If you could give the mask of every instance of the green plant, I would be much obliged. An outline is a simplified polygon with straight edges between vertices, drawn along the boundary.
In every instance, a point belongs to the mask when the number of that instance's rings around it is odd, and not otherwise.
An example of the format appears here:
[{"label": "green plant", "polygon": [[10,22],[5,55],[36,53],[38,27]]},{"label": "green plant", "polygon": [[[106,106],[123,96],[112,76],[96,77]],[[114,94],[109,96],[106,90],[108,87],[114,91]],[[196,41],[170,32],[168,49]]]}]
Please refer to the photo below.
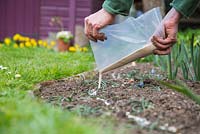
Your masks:
[{"label": "green plant", "polygon": [[73,36],[70,31],[61,31],[57,33],[56,38],[57,39],[61,40],[65,43],[69,43],[73,37]]},{"label": "green plant", "polygon": [[149,55],[149,56],[142,58],[137,59],[136,62],[140,63],[149,62],[153,62],[154,60],[154,55]]},{"label": "green plant", "polygon": [[171,55],[170,53],[168,56],[168,75],[169,79],[173,79],[172,68]]},{"label": "green plant", "polygon": [[168,74],[168,78],[171,79],[175,79],[177,76],[178,72],[182,71],[182,75],[184,79],[189,79],[199,81],[200,79],[200,59],[199,61],[200,53],[200,36],[195,36],[192,30],[188,34],[184,33],[179,34],[178,38],[178,42],[174,45],[171,53],[167,56],[155,56],[154,63],[160,67],[161,67],[162,70],[167,72]]},{"label": "green plant", "polygon": [[191,55],[191,59],[194,72],[194,80],[200,81],[200,58],[199,60],[200,56],[200,37],[196,39],[198,40],[194,41],[194,34],[192,34],[191,45],[190,44]]},{"label": "green plant", "polygon": [[142,112],[147,109],[152,108],[153,108],[153,103],[151,101],[147,100],[143,97],[142,98],[142,99],[138,101],[139,100],[133,100],[130,102],[132,106],[132,112],[137,114]]},{"label": "green plant", "polygon": [[74,112],[80,116],[84,116],[85,117],[86,116],[100,114],[102,113],[101,109],[100,109],[97,107],[93,108],[89,106],[85,105],[80,105],[76,107],[75,106]]}]

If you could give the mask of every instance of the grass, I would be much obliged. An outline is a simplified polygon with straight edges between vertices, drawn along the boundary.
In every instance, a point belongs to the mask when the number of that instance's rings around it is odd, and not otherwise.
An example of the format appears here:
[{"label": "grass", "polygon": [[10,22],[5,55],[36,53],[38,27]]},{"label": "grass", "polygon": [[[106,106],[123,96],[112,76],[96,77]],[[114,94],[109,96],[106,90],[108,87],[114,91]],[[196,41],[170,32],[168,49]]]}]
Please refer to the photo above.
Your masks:
[{"label": "grass", "polygon": [[[94,134],[99,132],[99,127],[98,129],[95,125],[91,125],[88,120],[79,118],[71,113],[62,110],[61,108],[52,106],[52,105],[43,103],[32,95],[30,91],[34,89],[35,84],[43,81],[61,78],[80,73],[81,72],[89,70],[93,68],[94,60],[92,55],[90,52],[86,53],[58,53],[48,50],[40,48],[30,49],[26,48],[22,49],[17,49],[6,47],[2,47],[0,50],[0,65],[9,68],[5,70],[0,70],[0,133],[3,134],[48,134],[63,134],[61,133],[70,134]],[[15,78],[16,73],[22,76],[19,78]]]}]

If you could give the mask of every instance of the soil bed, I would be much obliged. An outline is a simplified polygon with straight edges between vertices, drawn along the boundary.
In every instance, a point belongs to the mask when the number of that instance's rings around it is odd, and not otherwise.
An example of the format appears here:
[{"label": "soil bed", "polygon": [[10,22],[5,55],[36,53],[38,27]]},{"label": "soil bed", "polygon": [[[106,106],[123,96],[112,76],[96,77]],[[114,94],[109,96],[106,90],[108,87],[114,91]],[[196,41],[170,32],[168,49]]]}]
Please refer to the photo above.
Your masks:
[{"label": "soil bed", "polygon": [[[145,129],[139,129],[137,130],[129,128],[131,133],[146,134],[150,132],[154,134],[170,133],[189,134],[200,134],[200,106],[181,94],[159,85],[154,79],[157,78],[165,80],[165,78],[159,70],[159,69],[148,63],[143,64],[135,64],[137,65],[130,64],[122,68],[103,74],[102,89],[97,89],[98,83],[98,74],[94,72],[85,73],[69,78],[60,80],[44,82],[40,84],[39,89],[34,92],[34,94],[47,102],[61,106],[65,109],[73,111],[78,111],[79,114],[83,116],[97,117],[105,115],[116,119],[116,125],[118,125],[122,122],[126,124],[136,125],[137,121],[133,120],[132,115],[144,119],[143,122]],[[196,83],[187,81],[187,85],[191,87],[196,93],[200,94],[200,83]],[[145,122],[150,122],[146,126]]]}]

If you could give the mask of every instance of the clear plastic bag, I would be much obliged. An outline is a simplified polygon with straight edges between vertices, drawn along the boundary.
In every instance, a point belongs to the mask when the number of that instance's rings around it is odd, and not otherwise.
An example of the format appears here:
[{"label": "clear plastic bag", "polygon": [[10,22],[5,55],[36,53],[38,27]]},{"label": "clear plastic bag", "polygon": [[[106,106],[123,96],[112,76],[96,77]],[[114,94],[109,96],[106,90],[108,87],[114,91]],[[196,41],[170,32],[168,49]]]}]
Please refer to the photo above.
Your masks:
[{"label": "clear plastic bag", "polygon": [[124,65],[137,59],[143,57],[152,53],[152,52],[155,48],[150,41],[151,36],[154,34],[156,29],[159,25],[162,19],[162,17],[159,8],[155,8],[136,18],[132,17],[128,17],[126,20],[121,23],[107,26],[100,31],[101,32],[105,33],[107,39],[108,40],[95,42],[91,41],[90,42],[94,55],[97,66],[97,68],[101,74],[102,73],[111,70]]}]

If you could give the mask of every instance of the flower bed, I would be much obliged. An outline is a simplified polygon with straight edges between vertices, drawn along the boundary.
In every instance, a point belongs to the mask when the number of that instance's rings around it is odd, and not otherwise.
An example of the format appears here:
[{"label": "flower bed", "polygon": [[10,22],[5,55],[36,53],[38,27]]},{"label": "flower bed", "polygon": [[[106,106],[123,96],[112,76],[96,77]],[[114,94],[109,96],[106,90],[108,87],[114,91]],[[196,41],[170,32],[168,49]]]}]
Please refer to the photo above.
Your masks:
[{"label": "flower bed", "polygon": [[[54,50],[55,47],[57,47],[57,43],[55,39],[55,41],[48,41],[39,39],[31,38],[27,36],[24,36],[19,34],[15,34],[13,37],[9,38],[10,37],[5,38],[3,42],[1,43],[0,44],[0,49],[1,47],[5,47],[22,48],[35,48],[39,47],[44,48],[51,50]],[[80,45],[76,44],[74,46],[70,46],[69,48],[69,52],[87,52],[88,50],[88,48],[86,47],[80,47]]]},{"label": "flower bed", "polygon": [[[96,72],[85,73],[65,79],[54,81],[49,81],[41,83],[38,90],[35,91],[35,94],[47,102],[55,105],[60,106],[64,109],[76,112],[78,115],[86,117],[99,117],[114,118],[116,126],[115,130],[118,131],[120,125],[124,123],[130,126],[136,126],[127,128],[127,133],[146,134],[150,131],[154,134],[159,134],[163,133],[167,134],[171,133],[194,134],[198,133],[200,129],[199,122],[200,124],[200,106],[196,104],[185,96],[171,90],[159,84],[154,79],[158,78],[162,80],[166,80],[164,75],[159,70],[159,68],[155,67],[148,63],[144,64],[136,64],[136,66],[129,65],[107,73],[103,77],[102,88],[97,90],[98,82],[98,76]],[[188,82],[187,83],[195,92],[200,93],[200,83]],[[136,131],[135,132],[136,128],[140,130]]]}]

